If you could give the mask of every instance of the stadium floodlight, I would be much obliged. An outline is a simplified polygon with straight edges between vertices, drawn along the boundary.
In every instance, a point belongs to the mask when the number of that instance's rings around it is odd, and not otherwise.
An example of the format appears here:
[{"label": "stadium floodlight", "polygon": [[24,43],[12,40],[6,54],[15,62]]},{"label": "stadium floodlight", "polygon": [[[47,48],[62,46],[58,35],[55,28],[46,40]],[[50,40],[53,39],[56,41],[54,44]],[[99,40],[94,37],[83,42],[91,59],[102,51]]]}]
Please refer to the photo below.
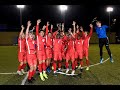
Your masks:
[{"label": "stadium floodlight", "polygon": [[[109,13],[109,28],[110,26],[110,13],[113,12],[113,7],[107,7],[106,11]],[[109,42],[110,40],[110,27],[109,29]]]},{"label": "stadium floodlight", "polygon": [[24,5],[17,5],[17,8],[24,8],[26,6]]},{"label": "stadium floodlight", "polygon": [[113,8],[111,7],[107,7],[106,11],[107,9],[107,12],[112,12],[113,10]]},{"label": "stadium floodlight", "polygon": [[62,12],[66,11],[68,8],[68,6],[66,5],[60,5],[59,8],[61,11]]},{"label": "stadium floodlight", "polygon": [[17,8],[21,9],[20,10],[20,25],[22,25],[22,9],[25,8],[25,5],[17,5]]}]

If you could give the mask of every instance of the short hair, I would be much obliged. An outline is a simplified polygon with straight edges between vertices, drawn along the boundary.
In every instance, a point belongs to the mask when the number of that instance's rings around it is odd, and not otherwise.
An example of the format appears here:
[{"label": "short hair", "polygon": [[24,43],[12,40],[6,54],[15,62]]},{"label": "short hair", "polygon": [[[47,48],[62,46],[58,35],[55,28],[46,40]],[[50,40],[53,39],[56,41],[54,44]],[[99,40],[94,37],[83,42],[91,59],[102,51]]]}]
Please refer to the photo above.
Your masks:
[{"label": "short hair", "polygon": [[96,23],[101,23],[101,21],[97,21]]},{"label": "short hair", "polygon": [[44,33],[44,30],[40,30],[41,33],[43,31]]}]

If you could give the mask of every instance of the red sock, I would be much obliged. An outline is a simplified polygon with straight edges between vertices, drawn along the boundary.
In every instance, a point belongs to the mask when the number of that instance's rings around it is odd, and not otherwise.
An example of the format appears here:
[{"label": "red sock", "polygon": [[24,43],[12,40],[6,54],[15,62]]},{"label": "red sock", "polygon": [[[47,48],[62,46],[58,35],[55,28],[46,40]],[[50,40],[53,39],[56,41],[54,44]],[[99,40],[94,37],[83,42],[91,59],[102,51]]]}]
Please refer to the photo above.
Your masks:
[{"label": "red sock", "polygon": [[38,67],[39,72],[42,72],[42,64],[39,64]]},{"label": "red sock", "polygon": [[33,70],[32,73],[32,78],[34,76],[35,72],[35,70]]},{"label": "red sock", "polygon": [[28,79],[30,80],[32,76],[32,72],[29,71]]},{"label": "red sock", "polygon": [[76,63],[72,62],[72,70],[75,70],[75,64]]},{"label": "red sock", "polygon": [[56,71],[56,63],[55,62],[53,63],[54,71]]},{"label": "red sock", "polygon": [[21,71],[22,67],[20,64],[18,67],[18,71]]},{"label": "red sock", "polygon": [[61,68],[61,62],[58,63],[58,68]]},{"label": "red sock", "polygon": [[79,65],[77,65],[77,60],[75,60],[75,67]]},{"label": "red sock", "polygon": [[89,66],[89,60],[86,60],[86,65]]},{"label": "red sock", "polygon": [[66,62],[66,68],[68,68],[69,64],[70,63]]},{"label": "red sock", "polygon": [[83,60],[80,60],[80,64],[82,68],[83,66]]},{"label": "red sock", "polygon": [[21,68],[22,69],[24,69],[26,65],[27,64],[23,64]]},{"label": "red sock", "polygon": [[42,65],[43,70],[46,71],[46,66],[45,61]]}]

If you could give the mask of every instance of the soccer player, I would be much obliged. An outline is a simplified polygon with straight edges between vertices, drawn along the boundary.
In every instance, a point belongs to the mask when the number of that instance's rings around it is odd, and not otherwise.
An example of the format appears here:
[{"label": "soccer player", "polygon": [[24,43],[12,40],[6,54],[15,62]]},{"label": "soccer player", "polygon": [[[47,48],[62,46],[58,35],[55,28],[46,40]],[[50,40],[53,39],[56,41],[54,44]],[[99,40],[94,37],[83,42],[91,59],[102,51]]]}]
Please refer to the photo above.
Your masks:
[{"label": "soccer player", "polygon": [[[89,60],[88,56],[89,56],[88,52],[89,46],[89,42],[93,32],[93,25],[92,24],[88,25],[90,26],[90,31],[89,35],[87,31],[84,32],[84,36],[83,49],[83,55],[86,59],[86,62],[87,66],[86,70],[89,70]],[[83,69],[83,62],[81,62],[81,67],[80,68],[82,72]],[[83,33],[83,28],[81,26],[81,30]]]},{"label": "soccer player", "polygon": [[113,63],[114,62],[112,56],[111,51],[109,47],[109,40],[106,34],[106,29],[109,27],[107,25],[103,25],[102,26],[101,21],[97,21],[96,23],[96,27],[95,27],[97,35],[99,39],[99,43],[100,53],[100,63],[104,62],[103,61],[103,48],[104,44],[105,46],[110,58],[110,61]]},{"label": "soccer player", "polygon": [[[82,30],[82,35],[80,35],[79,29],[77,25],[77,31],[75,35],[75,40],[76,38],[75,43],[75,66],[77,66],[79,65],[77,65],[80,60],[80,64],[79,67],[78,67],[79,69],[80,65],[82,65],[83,61],[82,63],[83,55],[83,48],[84,36],[84,32]],[[81,29],[80,28],[80,30],[81,30]]]},{"label": "soccer player", "polygon": [[26,47],[27,53],[26,51],[28,66],[29,64],[30,69],[28,73],[28,82],[31,83],[32,83],[33,80],[35,80],[33,77],[36,71],[36,67],[37,63],[36,55],[35,52],[36,54],[35,47],[35,40],[33,39],[34,37],[33,33],[29,32],[29,29],[31,25],[31,23],[29,20],[27,23],[26,36]]},{"label": "soccer player", "polygon": [[37,21],[36,30],[37,44],[37,58],[39,63],[38,67],[40,75],[39,75],[42,81],[45,81],[45,78],[48,79],[48,77],[46,73],[46,56],[45,49],[46,41],[45,37],[44,30],[46,27],[47,26],[43,26],[42,31],[41,29],[39,34],[39,25],[41,21],[39,18]]},{"label": "soccer player", "polygon": [[62,54],[62,41],[59,31],[58,33],[59,30],[53,33],[56,33],[56,35],[53,39],[53,49],[54,55],[53,53],[54,57],[54,63],[53,61],[54,73],[53,71],[54,76],[57,76],[56,70],[57,66],[57,62],[58,64],[58,72],[61,72],[61,68]]},{"label": "soccer player", "polygon": [[[71,60],[72,64],[72,70],[71,74],[73,75],[75,72],[75,61],[74,63],[75,59],[75,37],[71,31],[72,30],[70,27],[68,31],[69,33],[67,40],[68,41],[67,44],[66,59],[66,67],[67,71],[66,69],[66,75],[69,71],[69,66],[68,68],[69,64],[69,60]],[[75,23],[77,23],[73,21],[73,28],[75,29]],[[74,30],[74,31],[75,31],[76,30]]]},{"label": "soccer player", "polygon": [[18,67],[17,73],[20,75],[23,75],[25,73],[24,70],[24,69],[26,65],[26,54],[25,41],[25,34],[23,33],[24,29],[24,26],[22,24],[21,29],[22,27],[20,34],[19,32],[18,45],[18,59],[20,63]]},{"label": "soccer player", "polygon": [[47,58],[46,62],[46,66],[47,68],[46,69],[49,74],[50,72],[50,65],[52,57],[52,50],[53,44],[52,33],[53,25],[51,25],[51,30],[50,31],[48,30],[49,22],[47,22],[46,29],[46,58]]}]

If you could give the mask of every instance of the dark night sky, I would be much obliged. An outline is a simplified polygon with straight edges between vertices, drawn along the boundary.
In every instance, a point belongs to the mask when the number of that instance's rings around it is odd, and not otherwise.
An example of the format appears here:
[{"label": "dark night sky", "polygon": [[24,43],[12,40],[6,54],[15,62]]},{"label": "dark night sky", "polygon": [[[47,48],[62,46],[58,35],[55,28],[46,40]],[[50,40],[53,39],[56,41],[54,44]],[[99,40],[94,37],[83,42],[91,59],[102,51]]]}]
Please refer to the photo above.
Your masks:
[{"label": "dark night sky", "polygon": [[[102,22],[108,25],[108,13],[106,12],[106,8],[108,5],[90,5],[68,5],[68,9],[65,15],[65,25],[67,28],[72,26],[72,21],[75,20],[78,24],[83,26],[86,27],[90,27],[88,26],[92,19],[97,16]],[[41,26],[42,25],[46,24],[47,21],[50,21],[55,27],[56,25],[56,23],[63,21],[62,15],[58,8],[58,5],[26,5],[22,12],[23,18],[23,25],[27,26],[26,25],[27,20],[31,20],[32,22],[32,26],[36,24],[36,20],[39,18],[43,19],[42,20]],[[19,20],[20,18],[19,14],[19,9],[15,7],[17,6],[15,5],[0,5],[0,24],[6,24],[10,29],[10,27],[17,28],[21,26],[19,26],[20,22]],[[114,18],[118,18],[120,15],[120,5],[110,5],[114,7],[114,11],[111,14],[111,21]],[[14,29],[11,31],[15,31]]]}]

